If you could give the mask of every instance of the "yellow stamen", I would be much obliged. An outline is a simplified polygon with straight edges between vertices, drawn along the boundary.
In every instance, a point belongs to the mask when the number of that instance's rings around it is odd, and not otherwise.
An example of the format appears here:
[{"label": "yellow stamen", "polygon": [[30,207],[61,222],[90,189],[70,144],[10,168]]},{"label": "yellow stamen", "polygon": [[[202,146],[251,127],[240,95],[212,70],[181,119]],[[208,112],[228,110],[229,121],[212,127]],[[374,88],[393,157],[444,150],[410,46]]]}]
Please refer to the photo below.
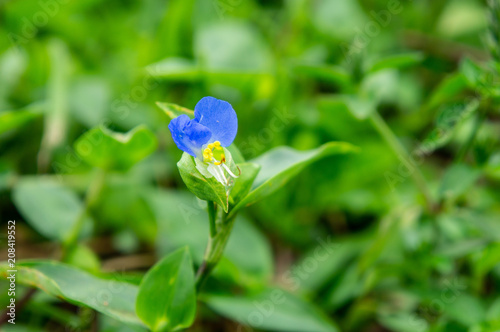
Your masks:
[{"label": "yellow stamen", "polygon": [[210,161],[214,158],[213,157],[212,149],[208,148],[206,148],[203,152],[203,156],[205,160]]},{"label": "yellow stamen", "polygon": [[214,165],[220,165],[226,161],[225,156],[226,155],[222,154],[221,161],[218,161],[214,162]]},{"label": "yellow stamen", "polygon": [[214,164],[217,165],[221,165],[219,164],[226,162],[225,157],[223,152],[217,152],[216,157],[221,159],[220,161],[216,161],[218,160],[214,158],[214,150],[219,150],[223,151],[220,141],[215,141],[215,142],[208,144],[206,148],[204,149],[203,154],[204,161],[208,161],[209,162],[213,160],[215,160]]}]

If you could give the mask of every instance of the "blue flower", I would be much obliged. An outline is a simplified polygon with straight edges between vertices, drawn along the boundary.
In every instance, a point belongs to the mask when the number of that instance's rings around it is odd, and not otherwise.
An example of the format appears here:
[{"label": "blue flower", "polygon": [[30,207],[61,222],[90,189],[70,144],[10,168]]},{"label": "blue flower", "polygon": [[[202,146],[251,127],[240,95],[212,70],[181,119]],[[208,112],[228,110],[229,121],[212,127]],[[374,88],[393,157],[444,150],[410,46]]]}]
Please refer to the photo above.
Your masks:
[{"label": "blue flower", "polygon": [[[227,188],[231,186],[232,182],[231,178],[238,178],[230,168],[234,163],[230,154],[224,147],[231,145],[237,133],[238,123],[236,114],[230,103],[211,97],[204,97],[196,105],[194,111],[194,119],[190,119],[188,115],[181,115],[171,120],[169,127],[172,137],[178,148],[194,157],[196,162],[196,168],[206,177],[214,177]],[[225,165],[227,160],[230,166]]]},{"label": "blue flower", "polygon": [[[229,103],[212,97],[203,97],[196,105],[194,111],[195,118],[191,119],[186,115],[181,115],[171,121],[169,127],[172,137],[178,148],[187,153],[204,161],[209,161],[213,160],[215,155],[213,150],[221,150],[220,147],[226,147],[232,144],[237,132],[238,125],[236,113]],[[223,161],[215,158],[217,163]]]}]

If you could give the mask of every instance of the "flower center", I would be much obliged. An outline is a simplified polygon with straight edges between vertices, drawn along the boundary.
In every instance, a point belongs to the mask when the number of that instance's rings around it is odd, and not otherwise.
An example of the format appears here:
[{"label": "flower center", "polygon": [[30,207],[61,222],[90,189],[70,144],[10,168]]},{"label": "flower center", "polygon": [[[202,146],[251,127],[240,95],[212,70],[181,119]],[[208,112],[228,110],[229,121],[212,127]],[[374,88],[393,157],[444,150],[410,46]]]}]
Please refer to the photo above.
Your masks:
[{"label": "flower center", "polygon": [[204,149],[203,153],[203,157],[205,162],[209,162],[213,161],[215,165],[219,165],[225,162],[226,161],[224,151],[219,141],[215,141],[215,142],[208,144],[206,148]]}]

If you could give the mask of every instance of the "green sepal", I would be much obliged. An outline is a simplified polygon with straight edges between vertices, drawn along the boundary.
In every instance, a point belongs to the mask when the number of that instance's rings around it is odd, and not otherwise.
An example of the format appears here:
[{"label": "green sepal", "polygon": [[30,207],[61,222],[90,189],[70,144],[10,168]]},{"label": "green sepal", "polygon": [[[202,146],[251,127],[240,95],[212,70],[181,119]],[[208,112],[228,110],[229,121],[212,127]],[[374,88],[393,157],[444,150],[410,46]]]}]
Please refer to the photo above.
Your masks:
[{"label": "green sepal", "polygon": [[[223,208],[226,213],[228,212],[230,190],[234,184],[234,179],[229,176],[228,172],[224,170],[228,182],[223,184],[216,179],[209,171],[209,164],[196,159],[187,153],[184,153],[181,159],[177,164],[181,176],[188,189],[200,199],[215,202]],[[225,164],[231,171],[234,175],[239,176],[240,171],[234,162],[230,152],[224,148],[224,152],[226,159]]]}]

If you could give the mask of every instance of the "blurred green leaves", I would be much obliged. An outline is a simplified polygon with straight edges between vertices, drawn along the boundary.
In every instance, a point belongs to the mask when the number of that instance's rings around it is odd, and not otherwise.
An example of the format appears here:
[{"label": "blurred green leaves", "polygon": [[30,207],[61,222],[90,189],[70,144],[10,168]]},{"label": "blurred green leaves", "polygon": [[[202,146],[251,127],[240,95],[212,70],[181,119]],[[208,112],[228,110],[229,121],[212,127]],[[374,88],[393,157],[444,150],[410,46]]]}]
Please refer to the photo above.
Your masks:
[{"label": "blurred green leaves", "polygon": [[72,63],[70,54],[66,44],[62,40],[54,39],[48,43],[48,50],[50,61],[50,70],[49,83],[47,87],[48,102],[45,109],[43,138],[42,137],[40,150],[38,154],[38,169],[42,172],[46,172],[51,158],[55,149],[59,147],[66,141],[68,132],[69,123],[68,100],[67,92]]},{"label": "blurred green leaves", "polygon": [[69,104],[72,112],[71,114],[81,123],[89,127],[93,127],[99,124],[102,119],[106,117],[109,111],[110,98],[111,93],[109,85],[106,81],[98,76],[89,76],[87,77],[83,77],[77,80],[71,85],[69,93],[70,97]]},{"label": "blurred green leaves", "polygon": [[[18,262],[16,266],[18,271],[16,276],[19,283],[36,287],[41,289],[50,295],[61,298],[67,301],[75,304],[87,306],[121,321],[136,325],[143,325],[135,314],[134,305],[138,290],[136,286],[119,280],[100,278],[68,265],[52,261],[33,261],[31,262]],[[0,266],[0,272],[3,277],[7,277],[9,268],[5,263]]]},{"label": "blurred green leaves", "polygon": [[429,98],[428,107],[432,108],[440,105],[451,100],[466,89],[467,85],[467,82],[464,76],[460,73],[455,73],[442,80],[432,93],[431,97]]},{"label": "blurred green leaves", "polygon": [[439,196],[449,198],[453,197],[457,197],[467,191],[474,183],[478,179],[480,175],[480,171],[478,170],[472,169],[468,166],[463,164],[454,164],[447,170],[443,177],[440,189],[439,190]]},{"label": "blurred green leaves", "polygon": [[77,195],[69,189],[56,182],[47,179],[39,178],[33,178],[20,181],[15,186],[13,192],[13,199],[16,206],[25,218],[28,223],[41,234],[47,238],[61,242],[67,239],[75,225],[82,217],[86,219],[84,233],[87,233],[92,226],[92,222],[89,217],[82,215],[85,209],[83,203]]},{"label": "blurred green leaves", "polygon": [[421,149],[427,154],[447,144],[452,138],[458,126],[462,124],[479,109],[480,103],[477,99],[473,99],[467,102],[462,102],[450,104],[445,104],[440,110],[437,118],[435,127],[427,136],[421,145]]},{"label": "blurred green leaves", "polygon": [[26,69],[27,68],[28,60],[27,54],[15,48],[11,48],[5,51],[0,58],[0,77],[2,77],[2,84],[0,87],[0,110],[10,107],[8,100],[8,98],[18,83]]},{"label": "blurred green leaves", "polygon": [[182,82],[190,82],[209,81],[216,89],[219,84],[230,88],[239,87],[247,88],[254,86],[254,93],[257,98],[269,96],[274,91],[273,60],[270,48],[252,25],[237,21],[223,21],[210,24],[199,30],[194,34],[193,51],[194,59],[175,57],[169,57],[149,65],[147,69],[153,77],[163,80]]},{"label": "blurred green leaves", "polygon": [[346,95],[338,98],[339,102],[343,104],[357,119],[362,120],[366,119],[372,114],[376,111],[377,104],[374,100],[370,98],[362,97],[355,95]]},{"label": "blurred green leaves", "polygon": [[265,44],[258,32],[250,25],[245,24],[238,22],[223,22],[223,23],[212,25],[198,31],[194,44],[195,54],[201,63],[208,72],[229,73],[234,75],[240,72],[260,73],[267,72],[270,68],[271,53],[267,44]]},{"label": "blurred green leaves", "polygon": [[325,157],[337,154],[343,154],[355,152],[356,148],[348,143],[338,142],[332,142],[310,151],[297,151],[290,148],[284,147],[277,148],[268,152],[253,160],[251,162],[262,167],[254,182],[251,190],[235,207],[233,211],[252,204],[271,194],[280,188],[307,166],[315,161]]},{"label": "blurred green leaves", "polygon": [[23,126],[28,123],[28,122],[41,116],[40,112],[29,110],[19,110],[15,111],[8,111],[0,112],[0,135],[3,135],[18,128]]},{"label": "blurred green leaves", "polygon": [[101,126],[92,129],[80,137],[75,143],[75,149],[79,156],[89,164],[95,167],[110,171],[127,171],[135,164],[151,154],[157,148],[157,141],[155,135],[146,127],[141,125],[125,134],[114,132]]},{"label": "blurred green leaves", "polygon": [[198,65],[192,61],[187,59],[181,58],[174,58],[168,58],[161,61],[148,66],[146,69],[155,77],[160,79],[178,81],[188,81],[186,82],[194,81],[198,81],[201,77],[202,72]]},{"label": "blurred green leaves", "polygon": [[270,288],[253,296],[241,297],[218,295],[214,295],[204,296],[202,300],[219,313],[252,328],[271,330],[275,331],[298,332],[334,332],[339,331],[335,324],[312,305],[302,300],[283,290],[276,288]]},{"label": "blurred green leaves", "polygon": [[420,63],[424,58],[423,54],[418,52],[408,53],[394,55],[382,58],[377,60],[373,62],[373,64],[369,67],[368,72],[375,72],[381,70],[390,68],[391,69],[405,69],[403,68],[414,66]]}]

